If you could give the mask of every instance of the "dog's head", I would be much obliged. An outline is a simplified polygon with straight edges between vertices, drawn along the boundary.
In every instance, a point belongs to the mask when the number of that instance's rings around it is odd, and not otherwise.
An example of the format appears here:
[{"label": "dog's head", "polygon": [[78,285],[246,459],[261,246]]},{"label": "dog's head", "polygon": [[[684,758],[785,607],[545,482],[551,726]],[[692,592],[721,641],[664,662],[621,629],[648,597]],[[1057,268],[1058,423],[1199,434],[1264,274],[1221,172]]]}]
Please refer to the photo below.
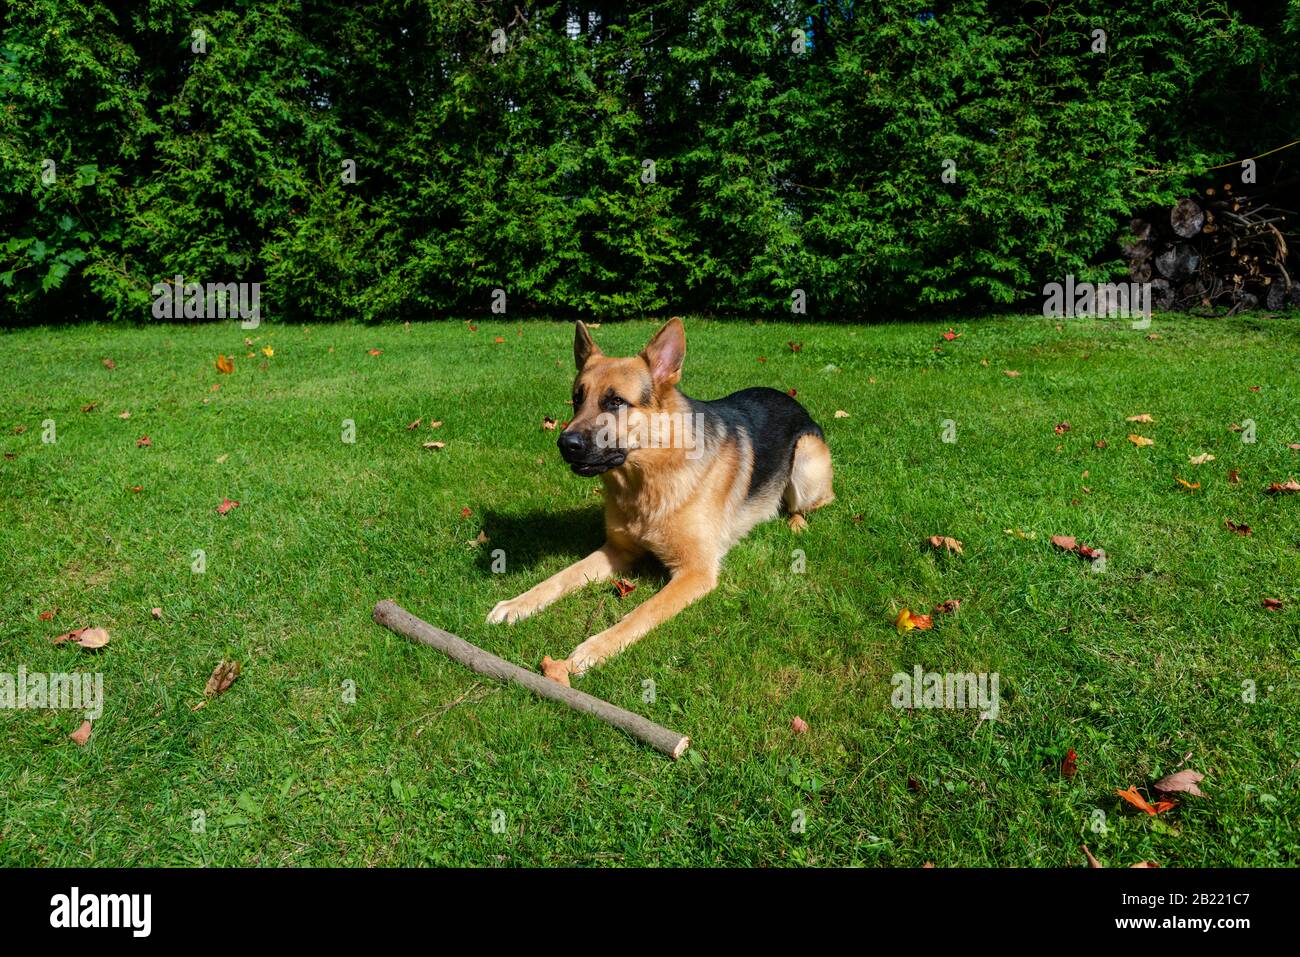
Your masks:
[{"label": "dog's head", "polygon": [[674,317],[663,326],[636,357],[623,358],[605,356],[594,342],[586,326],[579,320],[575,331],[574,354],[578,372],[573,389],[574,415],[557,442],[562,456],[576,474],[591,477],[622,465],[630,454],[642,446],[643,438],[650,430],[649,416],[669,410],[684,360],[685,334],[680,318]]}]

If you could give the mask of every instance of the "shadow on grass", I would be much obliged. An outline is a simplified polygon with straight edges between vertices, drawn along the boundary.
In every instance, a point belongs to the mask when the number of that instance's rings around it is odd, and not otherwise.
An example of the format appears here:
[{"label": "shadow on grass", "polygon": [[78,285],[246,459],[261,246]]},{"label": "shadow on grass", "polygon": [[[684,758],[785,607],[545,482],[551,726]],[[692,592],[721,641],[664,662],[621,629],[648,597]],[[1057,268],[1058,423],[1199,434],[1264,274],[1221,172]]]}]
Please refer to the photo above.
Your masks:
[{"label": "shadow on grass", "polygon": [[[576,561],[601,547],[605,540],[603,511],[599,508],[573,508],[559,511],[537,510],[522,514],[507,514],[491,511],[485,512],[483,527],[491,545],[479,551],[477,562],[480,569],[486,575],[492,574],[493,551],[498,548],[505,550],[508,569],[513,572],[530,569],[551,556],[560,555]],[[668,580],[668,570],[653,556],[647,555],[638,561],[632,573],[662,584]]]}]

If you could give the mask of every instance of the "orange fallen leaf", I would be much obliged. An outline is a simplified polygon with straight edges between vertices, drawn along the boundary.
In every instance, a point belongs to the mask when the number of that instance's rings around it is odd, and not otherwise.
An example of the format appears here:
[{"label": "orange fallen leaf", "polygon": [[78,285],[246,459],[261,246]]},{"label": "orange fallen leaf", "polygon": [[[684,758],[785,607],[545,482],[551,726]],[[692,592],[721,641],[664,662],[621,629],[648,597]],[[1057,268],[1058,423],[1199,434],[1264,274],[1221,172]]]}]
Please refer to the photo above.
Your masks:
[{"label": "orange fallen leaf", "polygon": [[800,717],[796,716],[792,719],[791,726],[792,731],[796,734],[805,734],[809,729],[809,724]]},{"label": "orange fallen leaf", "polygon": [[797,391],[794,387],[787,390],[787,394],[792,397],[797,396]]},{"label": "orange fallen leaf", "polygon": [[1008,377],[1014,378],[1019,376],[1022,374],[1018,371],[1014,370],[1004,370],[1003,374]]},{"label": "orange fallen leaf", "polygon": [[466,518],[470,517],[473,513],[470,507],[467,506],[462,508],[461,513],[460,512],[462,518]]},{"label": "orange fallen leaf", "polygon": [[92,722],[86,718],[77,729],[69,735],[72,741],[80,747],[85,747],[92,733]]},{"label": "orange fallen leaf", "polygon": [[931,616],[911,613],[909,609],[905,607],[899,613],[894,623],[899,634],[914,628],[924,630],[931,629],[933,624]]},{"label": "orange fallen leaf", "polygon": [[80,408],[82,413],[87,413],[92,411],[98,406],[98,402],[92,402]]},{"label": "orange fallen leaf", "polygon": [[105,358],[101,359],[103,366],[111,370],[116,369],[116,364],[114,360],[110,358]]},{"label": "orange fallen leaf", "polygon": [[1128,440],[1137,446],[1142,447],[1154,445],[1154,440],[1135,434],[1128,434]]},{"label": "orange fallen leaf", "polygon": [[1164,801],[1157,801],[1153,804],[1149,802],[1139,794],[1135,785],[1131,785],[1127,790],[1116,789],[1115,793],[1122,799],[1151,816],[1155,816],[1176,806],[1176,802]]},{"label": "orange fallen leaf", "polygon": [[1075,551],[1077,547],[1076,539],[1072,536],[1054,535],[1051,539],[1051,544],[1065,551]]},{"label": "orange fallen leaf", "polygon": [[1057,424],[1054,428],[1054,432],[1058,436],[1070,431],[1072,427],[1068,421],[1064,421]]},{"label": "orange fallen leaf", "polygon": [[151,447],[152,443],[150,437],[146,435],[138,439],[136,443],[136,447]]},{"label": "orange fallen leaf", "polygon": [[1193,483],[1179,477],[1175,477],[1177,482],[1189,489],[1195,490],[1201,488],[1200,483]]},{"label": "orange fallen leaf", "polygon": [[542,430],[549,431],[555,430],[557,425],[557,420],[549,416],[544,416],[542,423]]},{"label": "orange fallen leaf", "polygon": [[792,352],[800,352],[803,346],[801,342],[788,341],[787,344]]},{"label": "orange fallen leaf", "polygon": [[504,342],[505,341],[504,337],[499,336],[497,337],[496,337],[494,341],[499,344]]},{"label": "orange fallen leaf", "polygon": [[223,497],[223,501],[216,509],[217,513],[221,515],[225,515],[234,508],[238,507],[240,503]]},{"label": "orange fallen leaf", "polygon": [[567,687],[571,687],[569,676],[571,666],[569,660],[555,660],[545,655],[541,663],[541,671],[545,677]]},{"label": "orange fallen leaf", "polygon": [[220,353],[215,365],[218,371],[224,374],[231,374],[234,370],[234,365],[233,358]]},{"label": "orange fallen leaf", "polygon": [[47,610],[39,613],[38,618],[41,621],[48,621],[52,619],[56,613],[57,609],[52,610]]},{"label": "orange fallen leaf", "polygon": [[421,424],[423,420],[422,417],[418,418],[406,426],[407,430],[414,430],[418,428]]},{"label": "orange fallen leaf", "polygon": [[1228,477],[1228,482],[1231,484],[1240,484],[1240,473],[1238,469],[1229,470]]},{"label": "orange fallen leaf", "polygon": [[964,554],[961,542],[951,537],[937,535],[929,536],[928,543],[934,550],[943,550],[950,553]]},{"label": "orange fallen leaf", "polygon": [[637,585],[625,578],[619,578],[614,581],[613,584],[620,598],[624,597],[634,591]]},{"label": "orange fallen leaf", "polygon": [[1154,423],[1154,419],[1148,412],[1127,417],[1126,421],[1130,422],[1145,423]]}]

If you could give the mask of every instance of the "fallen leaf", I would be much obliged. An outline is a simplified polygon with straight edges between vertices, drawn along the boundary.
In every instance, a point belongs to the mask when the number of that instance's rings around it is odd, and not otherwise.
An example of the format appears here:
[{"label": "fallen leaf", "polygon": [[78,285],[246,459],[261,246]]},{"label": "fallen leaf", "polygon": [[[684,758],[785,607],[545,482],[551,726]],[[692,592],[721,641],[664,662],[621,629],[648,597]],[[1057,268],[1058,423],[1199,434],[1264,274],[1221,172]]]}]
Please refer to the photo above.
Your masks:
[{"label": "fallen leaf", "polygon": [[1094,443],[1095,448],[1099,449],[1103,449],[1107,448],[1107,443],[1103,440],[1099,440]]},{"label": "fallen leaf", "polygon": [[809,730],[809,726],[800,716],[796,716],[792,719],[791,726],[792,731],[796,734],[804,734]]},{"label": "fallen leaf", "polygon": [[1031,540],[1036,539],[1036,532],[1030,532],[1026,533],[1018,528],[1014,529],[1004,529],[1004,533],[1008,535],[1013,535],[1021,539]]},{"label": "fallen leaf", "polygon": [[418,418],[406,426],[407,430],[414,430],[418,428],[421,424],[423,420],[422,417]]},{"label": "fallen leaf", "polygon": [[125,410],[119,414],[117,418],[125,420],[131,418],[131,413],[127,410]]},{"label": "fallen leaf", "polygon": [[614,587],[619,597],[624,597],[636,589],[636,584],[625,578],[620,578],[613,581]]},{"label": "fallen leaf", "polygon": [[89,719],[84,719],[79,728],[68,736],[80,747],[85,747],[92,733],[92,723]]},{"label": "fallen leaf", "polygon": [[222,464],[229,459],[229,453],[225,453],[218,457],[215,461],[216,464]]},{"label": "fallen leaf", "polygon": [[136,447],[151,447],[152,443],[150,437],[146,435],[138,439],[136,443]]},{"label": "fallen leaf", "polygon": [[1149,413],[1141,413],[1126,418],[1126,421],[1130,422],[1145,423],[1154,423],[1154,419]]},{"label": "fallen leaf", "polygon": [[427,449],[438,450],[444,449],[446,447],[446,443],[441,441],[432,441],[423,443],[423,448]]},{"label": "fallen leaf", "polygon": [[544,416],[542,423],[542,430],[549,431],[555,430],[557,425],[557,420],[549,416]]},{"label": "fallen leaf", "polygon": [[116,363],[110,358],[104,358],[100,361],[102,361],[103,366],[111,370],[116,369]]},{"label": "fallen leaf", "polygon": [[933,612],[937,614],[955,613],[960,607],[961,603],[960,599],[949,599],[934,607]]},{"label": "fallen leaf", "polygon": [[92,402],[80,408],[82,413],[87,413],[92,411],[98,406],[98,402]]},{"label": "fallen leaf", "polygon": [[225,515],[234,508],[238,507],[240,503],[223,497],[223,501],[216,509],[217,513],[221,515]]},{"label": "fallen leaf", "polygon": [[130,491],[134,493],[139,493],[143,491],[143,487],[140,485],[137,485],[130,487]]},{"label": "fallen leaf", "polygon": [[847,411],[841,410],[836,410],[834,413],[834,418],[838,419],[847,418],[851,416]]},{"label": "fallen leaf", "polygon": [[1078,554],[1082,557],[1091,561],[1095,561],[1103,557],[1104,554],[1102,550],[1093,548],[1081,543],[1078,549]]},{"label": "fallen leaf", "polygon": [[1176,806],[1176,802],[1164,801],[1158,801],[1153,804],[1149,802],[1139,794],[1135,785],[1131,785],[1127,790],[1116,789],[1115,793],[1121,798],[1133,806],[1153,817]]},{"label": "fallen leaf", "polygon": [[1201,488],[1200,483],[1193,483],[1179,477],[1175,477],[1176,481],[1189,489],[1195,490]]},{"label": "fallen leaf", "polygon": [[541,671],[545,677],[567,687],[571,686],[569,677],[570,671],[570,662],[566,660],[555,660],[545,655],[541,663]]},{"label": "fallen leaf", "polygon": [[1077,754],[1073,748],[1069,748],[1066,755],[1061,764],[1061,774],[1068,779],[1072,779],[1077,774]]},{"label": "fallen leaf", "polygon": [[1090,869],[1098,869],[1103,867],[1093,855],[1088,848],[1086,844],[1081,846],[1086,856]]},{"label": "fallen leaf", "polygon": [[1004,370],[1003,374],[1008,377],[1014,378],[1019,376],[1022,374],[1018,371],[1014,370]]},{"label": "fallen leaf", "polygon": [[1257,393],[1261,391],[1261,386],[1251,386],[1249,391]]},{"label": "fallen leaf", "polygon": [[1189,463],[1195,465],[1202,465],[1214,460],[1215,456],[1209,453],[1203,453],[1189,457]]},{"label": "fallen leaf", "polygon": [[934,549],[938,550],[942,549],[950,553],[963,554],[962,542],[947,536],[934,535],[929,537],[928,544]]},{"label": "fallen leaf", "polygon": [[86,649],[97,649],[106,646],[110,640],[109,634],[105,629],[96,627],[85,627],[58,636],[53,639],[53,643],[57,645],[70,641],[75,643]]},{"label": "fallen leaf", "polygon": [[1207,797],[1198,787],[1198,783],[1204,779],[1204,775],[1194,770],[1187,769],[1165,776],[1153,784],[1153,790],[1166,794],[1173,793],[1185,793],[1200,797]]},{"label": "fallen leaf", "polygon": [[1262,601],[1263,607],[1269,610],[1280,610],[1285,606],[1282,600],[1274,598],[1264,598]]},{"label": "fallen leaf", "polygon": [[210,697],[224,693],[238,678],[241,672],[241,667],[239,663],[234,661],[222,661],[214,669],[205,687],[204,694]]},{"label": "fallen leaf", "polygon": [[928,615],[913,614],[906,606],[899,613],[894,623],[897,630],[900,634],[914,628],[924,630],[932,629],[932,618]]},{"label": "fallen leaf", "polygon": [[38,620],[43,621],[49,621],[55,616],[57,609],[42,611],[38,616]]},{"label": "fallen leaf", "polygon": [[480,532],[474,541],[475,544],[487,544],[490,540],[484,531],[480,531]]},{"label": "fallen leaf", "polygon": [[269,358],[274,356],[274,349],[269,344],[261,350],[264,355]]},{"label": "fallen leaf", "polygon": [[1128,440],[1134,444],[1140,447],[1150,446],[1154,444],[1154,440],[1135,434],[1128,434]]},{"label": "fallen leaf", "polygon": [[962,334],[954,332],[951,327],[946,332],[942,334],[942,338],[948,341],[952,341],[961,337]]},{"label": "fallen leaf", "polygon": [[443,420],[435,420],[430,422],[429,427],[432,429],[440,428],[443,424]]},{"label": "fallen leaf", "polygon": [[800,352],[803,346],[801,342],[788,341],[787,344],[792,352]]},{"label": "fallen leaf", "polygon": [[1290,450],[1300,451],[1300,443],[1292,443],[1287,446]]},{"label": "fallen leaf", "polygon": [[1054,430],[1055,434],[1059,436],[1071,430],[1071,426],[1068,421],[1064,421],[1055,425]]},{"label": "fallen leaf", "polygon": [[1155,862],[1146,861],[1142,861],[1130,865],[1130,869],[1157,869],[1161,867],[1161,865]]},{"label": "fallen leaf", "polygon": [[467,506],[462,508],[461,513],[460,512],[462,518],[466,518],[470,517],[473,513],[471,508]]},{"label": "fallen leaf", "polygon": [[1051,544],[1063,550],[1072,552],[1076,550],[1077,546],[1077,542],[1075,538],[1071,536],[1055,535],[1051,539]]},{"label": "fallen leaf", "polygon": [[1270,483],[1266,490],[1266,494],[1282,494],[1300,492],[1300,484],[1293,479],[1289,479],[1286,483]]},{"label": "fallen leaf", "polygon": [[368,350],[368,354],[372,356],[377,356],[381,355],[383,350],[374,348]]},{"label": "fallen leaf", "polygon": [[225,374],[231,374],[234,370],[233,357],[228,357],[220,353],[216,362],[216,367],[219,372]]},{"label": "fallen leaf", "polygon": [[1232,469],[1228,475],[1228,482],[1231,484],[1240,484],[1240,474],[1238,469]]},{"label": "fallen leaf", "polygon": [[1225,519],[1225,526],[1231,531],[1243,536],[1248,536],[1252,534],[1252,530],[1249,525],[1239,524],[1230,519]]},{"label": "fallen leaf", "polygon": [[1229,425],[1228,428],[1229,431],[1236,433],[1242,432],[1243,430],[1242,426],[1234,422]]},{"label": "fallen leaf", "polygon": [[794,387],[787,390],[787,394],[792,397],[797,396],[797,391]]}]

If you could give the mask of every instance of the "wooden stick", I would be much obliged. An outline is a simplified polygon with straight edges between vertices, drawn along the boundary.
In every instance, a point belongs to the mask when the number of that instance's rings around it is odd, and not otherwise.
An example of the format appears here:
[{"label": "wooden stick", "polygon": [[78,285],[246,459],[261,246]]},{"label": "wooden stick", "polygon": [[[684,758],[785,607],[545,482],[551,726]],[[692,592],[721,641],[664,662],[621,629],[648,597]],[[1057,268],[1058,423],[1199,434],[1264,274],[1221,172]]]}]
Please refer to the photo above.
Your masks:
[{"label": "wooden stick", "polygon": [[381,600],[375,607],[373,617],[376,622],[403,636],[436,649],[481,675],[518,684],[538,695],[590,714],[636,738],[675,760],[687,750],[691,739],[640,716],[573,688],[565,686],[506,661],[454,635],[417,618],[390,600]]}]

